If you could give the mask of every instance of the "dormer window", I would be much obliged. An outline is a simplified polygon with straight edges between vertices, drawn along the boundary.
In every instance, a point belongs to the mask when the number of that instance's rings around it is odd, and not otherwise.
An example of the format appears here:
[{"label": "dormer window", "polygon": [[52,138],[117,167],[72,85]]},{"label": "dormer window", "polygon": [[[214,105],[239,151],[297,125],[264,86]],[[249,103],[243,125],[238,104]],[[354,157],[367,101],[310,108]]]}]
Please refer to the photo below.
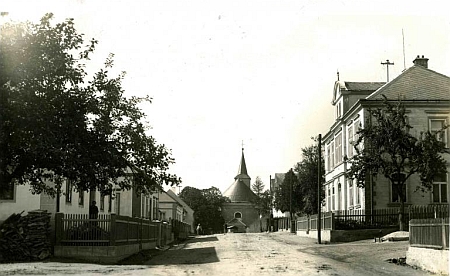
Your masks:
[{"label": "dormer window", "polygon": [[339,102],[338,104],[337,102],[336,109],[336,119],[340,118],[342,115],[342,111],[341,102]]}]

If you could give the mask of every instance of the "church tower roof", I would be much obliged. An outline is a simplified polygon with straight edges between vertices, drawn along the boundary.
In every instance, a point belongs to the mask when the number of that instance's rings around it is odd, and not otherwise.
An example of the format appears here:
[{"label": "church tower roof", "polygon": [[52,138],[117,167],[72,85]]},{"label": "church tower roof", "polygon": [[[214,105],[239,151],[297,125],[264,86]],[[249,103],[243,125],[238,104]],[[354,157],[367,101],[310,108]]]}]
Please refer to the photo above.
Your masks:
[{"label": "church tower roof", "polygon": [[237,179],[223,194],[224,196],[228,197],[231,201],[232,202],[251,202],[256,196],[246,184],[241,180]]},{"label": "church tower roof", "polygon": [[232,184],[222,195],[229,197],[232,202],[249,202],[253,200],[256,195],[253,192],[250,187],[250,183],[251,179],[248,174],[244,154],[244,148],[242,148],[242,152],[241,159],[237,176],[236,174],[235,180]]},{"label": "church tower roof", "polygon": [[246,164],[244,154],[244,148],[242,148],[242,154],[240,163],[238,171],[238,173],[234,179],[236,180],[245,179],[250,179],[250,177],[247,172]]}]

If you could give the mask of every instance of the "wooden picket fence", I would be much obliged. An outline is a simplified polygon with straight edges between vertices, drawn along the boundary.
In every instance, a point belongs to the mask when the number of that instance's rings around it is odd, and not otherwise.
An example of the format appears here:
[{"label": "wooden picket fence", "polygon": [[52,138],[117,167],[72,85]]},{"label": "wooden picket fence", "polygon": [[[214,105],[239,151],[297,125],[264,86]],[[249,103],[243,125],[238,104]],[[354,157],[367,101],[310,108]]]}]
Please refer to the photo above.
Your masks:
[{"label": "wooden picket fence", "polygon": [[446,218],[428,219],[412,219],[409,224],[409,235],[410,245],[414,247],[430,248],[439,249],[449,249],[449,219],[447,216]]},{"label": "wooden picket fence", "polygon": [[[302,231],[317,230],[319,221],[318,219],[318,215],[312,215],[310,216],[306,216],[300,217],[296,219],[296,230],[298,231]],[[320,225],[322,230],[335,230],[335,214],[332,212],[326,212],[322,214],[321,213]]]},{"label": "wooden picket fence", "polygon": [[[55,218],[56,245],[77,246],[111,246],[129,244],[143,243],[159,241],[160,245],[164,246],[171,238],[173,230],[173,225],[166,223],[147,220],[149,219],[127,217],[113,214],[99,214],[97,218],[89,218],[89,214],[68,214],[56,213]],[[190,226],[183,222],[173,221],[179,238],[187,238]]]}]

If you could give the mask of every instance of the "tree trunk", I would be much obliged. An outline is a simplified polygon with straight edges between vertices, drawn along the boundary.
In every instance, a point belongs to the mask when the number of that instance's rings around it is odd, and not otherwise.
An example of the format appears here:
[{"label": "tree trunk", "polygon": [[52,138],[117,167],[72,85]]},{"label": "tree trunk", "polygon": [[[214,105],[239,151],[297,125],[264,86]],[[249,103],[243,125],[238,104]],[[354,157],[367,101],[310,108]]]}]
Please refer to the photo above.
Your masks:
[{"label": "tree trunk", "polygon": [[399,221],[399,229],[400,231],[404,231],[404,198],[407,196],[403,194],[404,189],[403,188],[404,183],[401,185],[397,185],[400,187],[399,191],[400,189],[399,195],[400,193],[400,204]]},{"label": "tree trunk", "polygon": [[404,224],[403,220],[404,208],[404,203],[402,198],[400,206],[399,219],[399,229],[400,231],[404,231]]}]

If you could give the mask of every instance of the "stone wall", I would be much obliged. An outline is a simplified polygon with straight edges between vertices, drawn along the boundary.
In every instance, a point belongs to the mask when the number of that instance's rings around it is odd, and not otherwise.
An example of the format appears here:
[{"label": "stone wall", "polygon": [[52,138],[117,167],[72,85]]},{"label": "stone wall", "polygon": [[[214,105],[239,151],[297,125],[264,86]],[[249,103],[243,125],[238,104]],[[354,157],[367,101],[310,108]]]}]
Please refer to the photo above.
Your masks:
[{"label": "stone wall", "polygon": [[440,275],[449,275],[449,250],[444,250],[424,248],[414,247],[410,246],[407,252],[406,259],[407,264],[412,266],[416,266]]}]

